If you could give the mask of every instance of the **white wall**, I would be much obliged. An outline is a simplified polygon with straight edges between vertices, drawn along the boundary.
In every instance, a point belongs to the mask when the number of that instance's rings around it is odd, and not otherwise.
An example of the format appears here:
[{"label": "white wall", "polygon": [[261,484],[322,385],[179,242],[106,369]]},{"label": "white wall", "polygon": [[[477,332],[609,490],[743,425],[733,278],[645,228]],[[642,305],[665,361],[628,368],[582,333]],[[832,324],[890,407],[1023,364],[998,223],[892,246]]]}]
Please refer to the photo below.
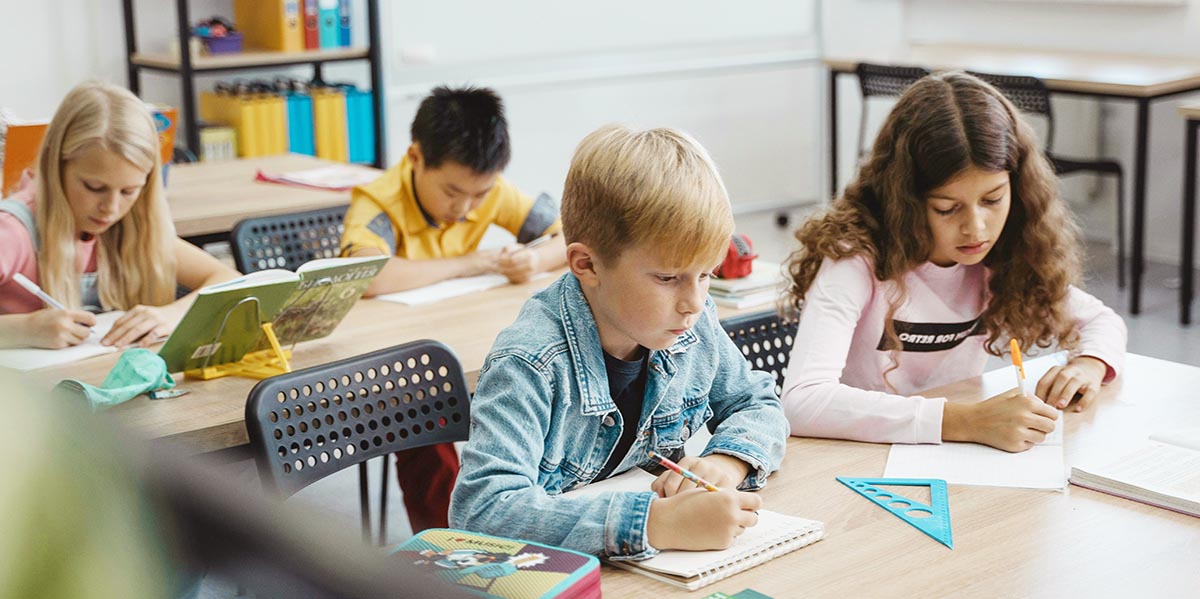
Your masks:
[{"label": "white wall", "polygon": [[[421,98],[436,84],[474,84],[494,87],[506,101],[515,155],[506,175],[523,189],[560,195],[573,148],[586,133],[607,122],[622,122],[638,126],[673,126],[692,133],[714,154],[738,210],[814,201],[819,193],[823,156],[819,142],[823,125],[819,89],[823,77],[818,63],[812,2],[762,1],[752,9],[720,0],[615,1],[590,5],[519,0],[485,8],[476,3],[448,2],[424,5],[424,11],[393,11],[387,21],[388,147],[393,160],[409,144],[408,125]],[[471,20],[457,19],[469,6],[477,9]]]},{"label": "white wall", "polygon": [[[823,187],[821,71],[817,64],[812,1],[778,0],[757,3],[752,9],[720,0],[616,0],[600,5],[522,0],[497,4],[458,0],[415,4],[385,0],[381,3],[388,157],[396,161],[409,142],[407,130],[420,97],[437,83],[494,85],[507,101],[515,152],[508,174],[522,188],[559,195],[573,148],[582,136],[603,123],[618,121],[643,126],[674,126],[690,131],[713,152],[739,209],[812,201]],[[0,1],[0,49],[5,57],[20,56],[24,59],[0,61],[0,105],[25,118],[48,117],[65,92],[80,81],[94,78],[126,85],[120,4],[115,0],[47,0],[43,2]],[[157,0],[136,0],[140,50],[163,51],[174,35],[174,4]],[[142,96],[148,100],[180,105],[178,78],[144,71]],[[231,15],[230,0],[191,0],[192,21],[213,14]],[[367,81],[365,65],[328,65],[326,79]],[[201,90],[222,76],[201,77]],[[307,78],[307,68],[284,71]],[[366,11],[359,0],[355,12]],[[255,76],[258,72],[225,76]],[[365,44],[361,29],[355,36]]]}]

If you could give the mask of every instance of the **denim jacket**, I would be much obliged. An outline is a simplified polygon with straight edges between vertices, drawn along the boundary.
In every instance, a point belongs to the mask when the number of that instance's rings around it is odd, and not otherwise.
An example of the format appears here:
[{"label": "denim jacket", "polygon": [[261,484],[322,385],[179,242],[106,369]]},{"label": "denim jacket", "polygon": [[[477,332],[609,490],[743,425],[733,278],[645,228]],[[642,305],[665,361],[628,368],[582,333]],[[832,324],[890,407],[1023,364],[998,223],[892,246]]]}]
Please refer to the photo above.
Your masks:
[{"label": "denim jacket", "polygon": [[483,367],[472,403],[470,439],[463,451],[461,469],[452,498],[450,518],[453,527],[551,544],[616,559],[646,559],[658,553],[647,541],[647,523],[654,492],[608,492],[586,497],[562,496],[567,491],[589,484],[602,469],[626,425],[639,427],[634,444],[614,474],[639,466],[652,466],[647,450],[671,454],[705,423],[714,435],[701,455],[717,453],[735,456],[752,467],[739,489],[754,490],[764,486],[767,476],[779,467],[789,430],[770,375],[750,369],[744,356],[723,330],[710,299],[701,318],[668,349],[651,352],[641,421],[625,424],[610,395],[601,346],[592,312],[575,276],[569,273],[527,301],[515,323],[500,333]]}]

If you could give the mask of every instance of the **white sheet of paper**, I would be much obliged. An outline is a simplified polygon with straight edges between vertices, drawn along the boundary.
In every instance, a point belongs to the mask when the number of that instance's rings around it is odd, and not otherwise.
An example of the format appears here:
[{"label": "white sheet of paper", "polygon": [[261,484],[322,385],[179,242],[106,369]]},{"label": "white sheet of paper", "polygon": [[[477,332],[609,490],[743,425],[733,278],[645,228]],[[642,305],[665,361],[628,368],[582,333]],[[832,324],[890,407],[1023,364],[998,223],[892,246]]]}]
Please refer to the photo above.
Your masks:
[{"label": "white sheet of paper", "polygon": [[[1055,430],[1042,443],[1024,452],[1012,453],[975,443],[946,442],[939,445],[909,445],[893,444],[883,476],[887,478],[926,478],[943,479],[949,484],[1045,489],[1062,489],[1066,486],[1067,476],[1063,447],[1063,418],[1060,410]],[[1011,366],[984,374],[983,398],[991,397],[1015,386],[1015,376]],[[1058,354],[1027,362],[1025,388],[1031,394],[1042,375],[1052,367],[1065,362],[1065,354]]]},{"label": "white sheet of paper", "polygon": [[488,274],[471,277],[466,277],[446,280],[427,286],[409,290],[376,296],[376,299],[408,305],[421,305],[501,286],[509,283],[503,275],[495,274]]},{"label": "white sheet of paper", "polygon": [[[507,278],[499,274],[487,274],[475,276],[451,279],[427,286],[409,290],[376,296],[376,299],[408,305],[421,305],[472,293],[483,291],[508,284]],[[540,273],[533,276],[531,280],[545,278],[550,273]]]},{"label": "white sheet of paper", "polygon": [[60,349],[16,348],[0,349],[0,366],[20,371],[26,371],[69,363],[100,355],[117,351],[116,347],[100,345],[100,340],[109,332],[114,322],[124,313],[118,310],[97,315],[92,334],[83,342],[78,345]]}]

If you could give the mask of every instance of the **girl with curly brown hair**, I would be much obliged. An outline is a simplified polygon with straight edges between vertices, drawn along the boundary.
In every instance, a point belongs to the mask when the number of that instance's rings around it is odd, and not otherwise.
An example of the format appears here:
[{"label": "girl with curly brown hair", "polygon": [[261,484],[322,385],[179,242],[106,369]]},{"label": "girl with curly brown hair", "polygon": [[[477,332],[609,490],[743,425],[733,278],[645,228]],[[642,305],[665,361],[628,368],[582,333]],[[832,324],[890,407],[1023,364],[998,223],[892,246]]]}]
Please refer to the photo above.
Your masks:
[{"label": "girl with curly brown hair", "polygon": [[[802,246],[789,259],[791,303],[802,314],[781,397],[794,435],[894,443],[978,442],[1009,451],[1024,451],[1053,431],[1058,411],[1074,400],[1076,412],[1085,408],[1122,367],[1127,333],[1122,319],[1097,299],[1076,287],[1081,272],[1077,227],[1057,191],[1057,181],[1032,132],[1009,101],[988,84],[961,72],[926,76],[905,92],[883,125],[870,156],[844,194],[795,233]],[[1068,363],[1053,368],[1038,382],[1033,398],[1016,388],[976,404],[956,404],[914,393],[982,373],[988,354],[1001,355],[1012,337],[1026,348],[1056,346],[1070,351]]]}]

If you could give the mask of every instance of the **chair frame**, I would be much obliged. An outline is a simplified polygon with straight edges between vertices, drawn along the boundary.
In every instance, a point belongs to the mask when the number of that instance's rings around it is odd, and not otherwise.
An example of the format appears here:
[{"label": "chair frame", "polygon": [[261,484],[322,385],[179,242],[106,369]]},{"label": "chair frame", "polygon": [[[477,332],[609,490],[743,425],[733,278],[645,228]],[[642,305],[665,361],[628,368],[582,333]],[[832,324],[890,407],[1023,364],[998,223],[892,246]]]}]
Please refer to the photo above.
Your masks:
[{"label": "chair frame", "polygon": [[292,270],[313,259],[335,257],[339,255],[346,206],[337,206],[300,212],[244,219],[236,224],[230,235],[230,242],[237,270],[246,274],[269,268],[287,268]]},{"label": "chair frame", "polygon": [[798,317],[782,317],[777,310],[768,310],[730,318],[722,321],[721,325],[745,356],[752,369],[766,372],[772,375],[776,384],[775,389],[777,395],[781,395],[788,361],[798,326]]},{"label": "chair frame", "polygon": [[446,442],[463,441],[468,439],[470,394],[462,367],[452,349],[434,340],[419,340],[262,380],[250,391],[244,417],[252,451],[264,487],[287,498],[309,485],[346,468],[358,465],[360,478],[360,503],[364,540],[371,538],[366,465],[371,458],[383,456],[379,542],[385,543],[389,455],[397,451]]},{"label": "chair frame", "polygon": [[899,97],[910,86],[918,80],[931,74],[930,70],[920,67],[883,65],[867,63],[859,63],[855,70],[862,98],[857,147],[860,160],[867,151],[865,144],[868,115],[868,97]]}]

